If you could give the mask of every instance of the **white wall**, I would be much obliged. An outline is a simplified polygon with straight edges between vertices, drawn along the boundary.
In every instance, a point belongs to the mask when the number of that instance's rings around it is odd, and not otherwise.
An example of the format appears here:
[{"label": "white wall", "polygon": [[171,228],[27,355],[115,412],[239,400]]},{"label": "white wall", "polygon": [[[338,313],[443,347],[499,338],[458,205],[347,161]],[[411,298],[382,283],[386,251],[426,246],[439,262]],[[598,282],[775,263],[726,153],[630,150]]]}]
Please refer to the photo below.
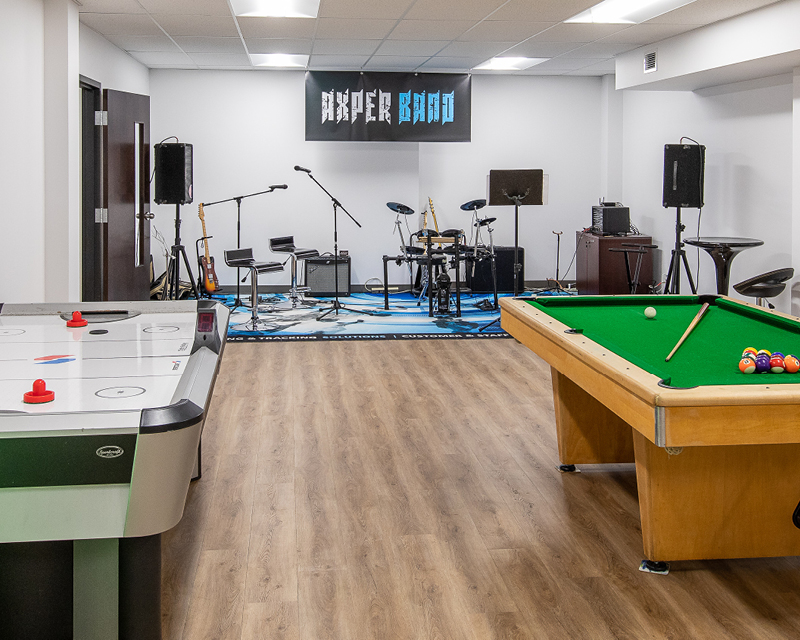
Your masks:
[{"label": "white wall", "polygon": [[[269,259],[268,238],[293,234],[298,245],[333,251],[333,220],[330,200],[305,174],[292,171],[295,164],[306,167],[364,225],[360,230],[341,212],[338,219],[340,248],[351,251],[354,284],[382,275],[381,255],[398,253],[400,240],[394,235],[394,216],[385,203],[396,200],[421,211],[432,197],[441,228],[469,228],[470,215],[458,209],[461,203],[486,196],[486,177],[490,169],[541,168],[550,175],[550,205],[520,209],[520,245],[526,248],[526,279],[543,279],[555,273],[555,230],[565,231],[561,272],[571,256],[573,231],[590,224],[590,208],[599,196],[599,110],[600,78],[473,77],[472,143],[328,143],[304,141],[304,74],[300,72],[150,71],[152,143],[172,135],[194,145],[194,205],[182,207],[184,245],[193,253],[192,242],[201,235],[196,205],[264,190],[269,184],[286,183],[290,189],[242,200],[242,246],[252,246],[258,258]],[[233,273],[222,265],[222,250],[236,247],[236,203],[226,203],[205,209],[208,233],[214,236],[210,243],[222,282],[234,283]],[[483,210],[497,217],[495,243],[513,244],[513,206]],[[171,245],[175,206],[154,206],[157,227]],[[263,277],[264,283],[283,284],[287,274]],[[392,266],[391,282],[405,281],[404,271]],[[421,227],[419,216],[409,216],[412,231]]]},{"label": "white wall", "polygon": [[[751,237],[766,240],[762,247],[745,250],[733,261],[731,284],[769,270],[792,265],[792,76],[780,76],[694,92],[655,92],[626,90],[623,97],[624,125],[623,143],[624,202],[631,207],[631,220],[644,232],[652,235],[662,250],[662,281],[665,276],[674,242],[676,210],[662,208],[663,146],[667,143],[677,143],[681,136],[689,136],[706,146],[705,199],[700,235]],[[703,252],[687,246],[691,267],[695,276],[700,265],[699,291],[708,293],[716,291],[712,259]],[[698,211],[684,208],[685,238],[697,235]],[[783,311],[790,311],[789,291],[776,298],[776,306]],[[680,292],[689,293],[685,277]]]},{"label": "white wall", "polygon": [[149,69],[107,40],[102,36],[84,24],[80,24],[80,74],[100,83],[104,89],[110,89],[145,95],[149,95]]},{"label": "white wall", "polygon": [[44,299],[44,116],[44,21],[42,0],[4,0],[0,5],[0,83],[7,91],[0,103],[0,119],[4,150],[0,155],[0,191],[4,204],[0,209],[0,272],[5,275],[0,282],[0,302],[32,302]]}]

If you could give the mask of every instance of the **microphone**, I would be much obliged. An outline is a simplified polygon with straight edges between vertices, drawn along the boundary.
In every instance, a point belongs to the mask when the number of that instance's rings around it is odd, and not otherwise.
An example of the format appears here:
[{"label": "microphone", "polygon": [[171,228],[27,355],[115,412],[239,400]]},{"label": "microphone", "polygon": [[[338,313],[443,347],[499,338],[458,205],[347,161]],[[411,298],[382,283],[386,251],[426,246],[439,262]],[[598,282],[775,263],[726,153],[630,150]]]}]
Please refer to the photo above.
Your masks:
[{"label": "microphone", "polygon": [[288,185],[284,184],[280,185],[270,185],[269,189],[271,190],[280,189],[287,189],[288,187]]},{"label": "microphone", "polygon": [[300,166],[295,165],[294,168],[295,171],[299,171],[308,173],[309,174],[312,172],[308,169]]}]

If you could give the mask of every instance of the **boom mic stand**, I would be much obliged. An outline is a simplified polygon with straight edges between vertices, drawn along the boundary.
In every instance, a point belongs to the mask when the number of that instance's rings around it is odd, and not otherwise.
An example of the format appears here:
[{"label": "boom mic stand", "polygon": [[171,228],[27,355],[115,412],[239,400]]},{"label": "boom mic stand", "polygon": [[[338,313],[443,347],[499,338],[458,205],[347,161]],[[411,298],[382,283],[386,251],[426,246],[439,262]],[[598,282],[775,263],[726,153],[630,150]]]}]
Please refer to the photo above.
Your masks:
[{"label": "boom mic stand", "polygon": [[162,300],[169,299],[174,300],[178,300],[180,296],[180,262],[179,258],[182,258],[188,274],[192,290],[196,299],[199,299],[199,295],[185,250],[185,247],[181,244],[180,229],[181,224],[180,211],[180,204],[176,203],[175,228],[175,241],[171,249],[171,253],[167,270],[167,281],[162,292]]},{"label": "boom mic stand", "polygon": [[310,170],[296,165],[293,170],[307,173],[310,179],[316,183],[328,196],[332,200],[334,223],[334,264],[335,298],[331,307],[319,315],[316,320],[321,320],[332,312],[338,316],[339,311],[349,311],[366,315],[375,315],[371,312],[354,309],[340,304],[339,297],[338,262],[339,264],[337,215],[338,209],[342,209],[359,228],[363,227],[346,209],[337,199],[333,196],[315,179]]},{"label": "boom mic stand", "polygon": [[[241,249],[241,202],[243,199],[272,192],[277,189],[287,189],[288,185],[285,184],[281,185],[270,185],[268,189],[263,191],[235,197],[219,201],[207,203],[202,203],[203,208],[226,202],[236,201],[237,205],[237,249]],[[236,296],[233,307],[234,311],[237,307],[244,306],[240,296],[240,289],[241,277],[240,268],[237,268],[237,279]],[[254,305],[258,301],[253,301]]]}]

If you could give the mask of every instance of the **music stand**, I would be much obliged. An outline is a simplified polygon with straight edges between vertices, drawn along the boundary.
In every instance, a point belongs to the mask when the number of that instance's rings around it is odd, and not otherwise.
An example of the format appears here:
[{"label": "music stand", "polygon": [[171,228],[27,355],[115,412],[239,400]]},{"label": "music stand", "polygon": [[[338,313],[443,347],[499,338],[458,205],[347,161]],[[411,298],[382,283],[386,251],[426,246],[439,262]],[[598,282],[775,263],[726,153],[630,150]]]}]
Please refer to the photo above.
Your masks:
[{"label": "music stand", "polygon": [[[203,208],[222,203],[236,201],[237,205],[237,249],[241,249],[241,201],[245,198],[270,193],[277,189],[287,189],[288,185],[285,184],[281,185],[270,185],[267,190],[208,203],[202,203]],[[237,268],[237,283],[236,296],[233,306],[234,311],[237,307],[244,306],[240,296],[240,287],[241,279],[240,268]]]},{"label": "music stand", "polygon": [[518,249],[519,207],[523,205],[543,205],[544,170],[524,169],[526,170],[491,170],[489,174],[489,206],[505,206],[513,202],[515,209],[514,249],[514,297],[519,296],[519,273],[522,267],[519,263]]}]

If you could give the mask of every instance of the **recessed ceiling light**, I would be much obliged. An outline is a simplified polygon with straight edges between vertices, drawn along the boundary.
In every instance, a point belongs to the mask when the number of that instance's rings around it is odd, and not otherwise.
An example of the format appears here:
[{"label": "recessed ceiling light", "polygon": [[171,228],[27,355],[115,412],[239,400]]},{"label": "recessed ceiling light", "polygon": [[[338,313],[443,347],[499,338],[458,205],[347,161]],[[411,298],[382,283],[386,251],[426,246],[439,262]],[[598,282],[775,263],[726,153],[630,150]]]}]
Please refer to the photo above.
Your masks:
[{"label": "recessed ceiling light", "polygon": [[606,0],[565,21],[567,23],[597,23],[620,24],[637,24],[659,16],[673,10],[691,3],[696,0]]},{"label": "recessed ceiling light", "polygon": [[549,58],[540,58],[512,57],[495,57],[475,67],[474,70],[512,71],[521,70],[525,69],[549,60]]},{"label": "recessed ceiling light", "polygon": [[320,0],[230,0],[235,15],[246,17],[279,17],[302,18],[316,18],[319,10]]},{"label": "recessed ceiling light", "polygon": [[309,55],[279,54],[250,54],[251,63],[255,66],[277,68],[306,68],[308,64]]}]

